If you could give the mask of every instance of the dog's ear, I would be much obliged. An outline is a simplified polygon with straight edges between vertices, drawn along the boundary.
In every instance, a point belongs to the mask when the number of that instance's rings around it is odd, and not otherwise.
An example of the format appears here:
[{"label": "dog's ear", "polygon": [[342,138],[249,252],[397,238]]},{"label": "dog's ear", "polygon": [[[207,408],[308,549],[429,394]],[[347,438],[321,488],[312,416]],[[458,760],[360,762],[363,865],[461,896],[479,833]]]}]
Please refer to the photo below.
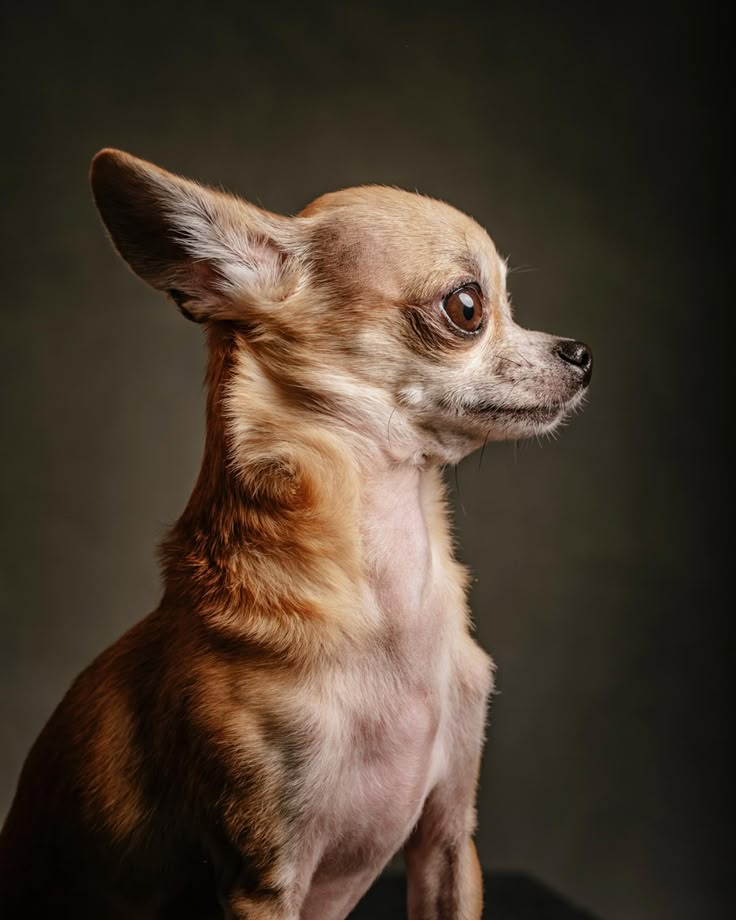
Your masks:
[{"label": "dog's ear", "polygon": [[298,220],[269,213],[236,197],[179,177],[143,160],[117,150],[104,149],[93,158],[90,178],[94,199],[114,245],[135,272],[154,287],[168,293],[187,317],[198,322],[214,319],[236,319],[249,312],[248,307],[261,307],[283,302],[296,290],[303,274]]}]

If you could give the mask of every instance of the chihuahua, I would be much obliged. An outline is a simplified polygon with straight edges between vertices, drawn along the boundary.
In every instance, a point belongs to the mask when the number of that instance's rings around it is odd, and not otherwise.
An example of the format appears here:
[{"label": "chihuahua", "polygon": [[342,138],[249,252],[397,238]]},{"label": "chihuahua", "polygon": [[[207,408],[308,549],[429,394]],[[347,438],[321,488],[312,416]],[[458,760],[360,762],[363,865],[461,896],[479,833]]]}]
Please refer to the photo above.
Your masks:
[{"label": "chihuahua", "polygon": [[202,468],[187,507],[162,546],[165,591],[159,607],[98,657],[75,681],[29,753],[0,840],[0,915],[6,920],[34,916],[120,920],[235,918],[239,920],[339,920],[347,915],[395,853],[405,853],[410,920],[479,920],[482,910],[482,878],[474,843],[475,797],[493,667],[471,635],[465,569],[455,561],[440,470],[490,440],[515,439],[550,431],[580,403],[591,376],[592,352],[580,342],[524,330],[513,321],[506,289],[506,267],[483,228],[448,204],[393,188],[364,186],[321,196],[295,217],[280,216],[109,148],[95,156],[90,174],[94,198],[115,248],[141,278],[168,295],[187,318],[205,325],[209,348],[206,440]]}]

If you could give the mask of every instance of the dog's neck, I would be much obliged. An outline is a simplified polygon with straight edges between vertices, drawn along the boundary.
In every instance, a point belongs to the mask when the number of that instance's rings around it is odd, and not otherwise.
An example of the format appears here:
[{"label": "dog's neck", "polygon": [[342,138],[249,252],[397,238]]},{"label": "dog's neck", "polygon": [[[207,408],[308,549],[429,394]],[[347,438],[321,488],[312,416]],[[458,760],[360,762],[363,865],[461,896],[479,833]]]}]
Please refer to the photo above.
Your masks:
[{"label": "dog's neck", "polygon": [[433,551],[426,513],[427,489],[426,474],[411,466],[405,464],[373,471],[362,478],[360,523],[366,573],[377,603],[386,616],[394,615],[403,621],[420,613],[427,588],[430,583],[433,563]]},{"label": "dog's neck", "polygon": [[[433,564],[432,543],[438,541],[449,552],[437,474],[397,460],[381,450],[366,450],[360,439],[337,438],[328,419],[278,411],[264,380],[235,397],[233,384],[242,352],[236,331],[220,326],[211,329],[206,440],[202,469],[186,509],[162,548],[167,590],[164,602],[193,606],[216,628],[234,637],[244,634],[266,645],[282,642],[284,648],[294,645],[294,629],[306,636],[310,629],[324,641],[375,629],[378,615],[420,607]],[[367,581],[381,611],[371,610],[355,591]],[[245,400],[240,429],[234,397]],[[433,523],[429,528],[426,509],[430,507]]]}]

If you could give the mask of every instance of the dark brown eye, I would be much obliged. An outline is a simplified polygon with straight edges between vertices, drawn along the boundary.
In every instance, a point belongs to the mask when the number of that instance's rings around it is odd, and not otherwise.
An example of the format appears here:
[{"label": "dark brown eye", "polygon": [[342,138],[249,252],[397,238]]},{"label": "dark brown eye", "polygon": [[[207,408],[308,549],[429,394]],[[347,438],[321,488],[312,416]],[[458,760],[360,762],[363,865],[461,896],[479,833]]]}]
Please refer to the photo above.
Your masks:
[{"label": "dark brown eye", "polygon": [[462,332],[470,334],[478,332],[483,318],[483,304],[480,292],[476,285],[470,284],[461,287],[446,297],[442,305],[445,312],[452,324]]}]

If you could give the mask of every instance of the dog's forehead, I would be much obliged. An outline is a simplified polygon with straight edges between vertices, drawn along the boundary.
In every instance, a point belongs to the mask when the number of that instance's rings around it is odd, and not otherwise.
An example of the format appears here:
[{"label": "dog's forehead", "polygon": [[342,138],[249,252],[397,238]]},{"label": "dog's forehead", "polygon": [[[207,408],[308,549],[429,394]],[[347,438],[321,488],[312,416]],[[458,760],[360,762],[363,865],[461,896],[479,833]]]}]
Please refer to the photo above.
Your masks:
[{"label": "dog's forehead", "polygon": [[444,202],[398,189],[375,186],[366,186],[327,194],[311,203],[301,214],[313,224],[314,256],[321,269],[334,278],[347,280],[380,293],[392,300],[433,296],[453,283],[476,279],[491,290],[500,291],[504,285],[505,266],[486,231],[470,217]]}]

